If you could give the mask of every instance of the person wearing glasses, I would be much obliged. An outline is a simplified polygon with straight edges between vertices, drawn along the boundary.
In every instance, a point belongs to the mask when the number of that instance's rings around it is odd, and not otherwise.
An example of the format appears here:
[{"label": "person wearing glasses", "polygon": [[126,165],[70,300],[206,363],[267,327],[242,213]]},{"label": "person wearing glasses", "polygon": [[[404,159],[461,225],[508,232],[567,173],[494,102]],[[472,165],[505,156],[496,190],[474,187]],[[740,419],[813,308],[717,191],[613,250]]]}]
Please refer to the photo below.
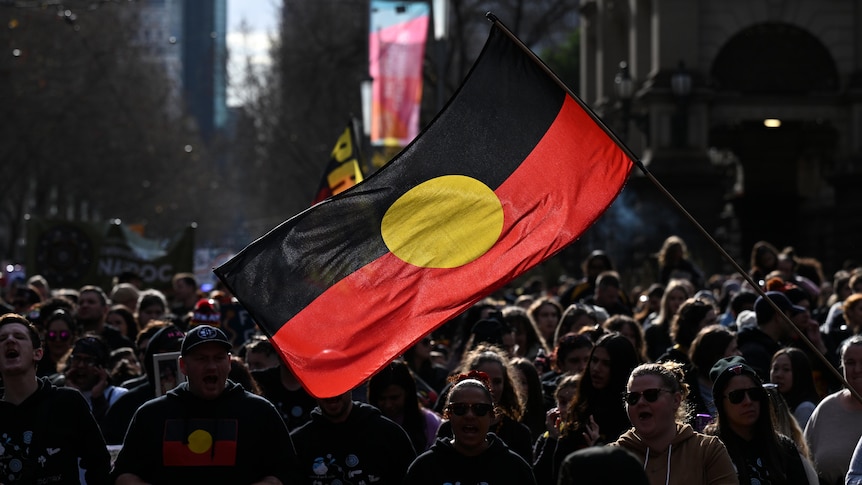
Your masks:
[{"label": "person wearing glasses", "polygon": [[452,438],[440,437],[431,448],[417,457],[410,466],[403,483],[413,485],[434,485],[445,483],[477,484],[482,483],[505,485],[536,485],[530,465],[519,455],[508,448],[506,444],[489,429],[497,412],[490,389],[490,380],[487,374],[476,370],[453,377],[454,384],[447,396],[444,417],[451,424]]},{"label": "person wearing glasses", "polygon": [[726,448],[718,438],[696,432],[686,421],[687,410],[685,404],[689,388],[686,382],[682,364],[669,361],[661,364],[653,363],[640,365],[632,371],[623,398],[628,416],[633,426],[611,445],[621,447],[633,453],[641,462],[650,484],[738,484],[733,464]]},{"label": "person wearing glasses", "polygon": [[97,421],[101,422],[110,407],[123,395],[129,391],[125,388],[114,386],[111,381],[109,374],[108,362],[110,355],[110,348],[101,338],[90,333],[74,341],[71,353],[66,360],[66,366],[64,370],[65,386],[79,390],[87,400]]},{"label": "person wearing glasses", "polygon": [[45,354],[39,363],[37,375],[41,377],[48,377],[54,375],[59,371],[58,365],[69,352],[71,350],[73,341],[77,338],[76,331],[77,327],[74,316],[71,311],[61,308],[53,311],[44,321],[43,325],[46,330],[45,334]]},{"label": "person wearing glasses", "polygon": [[771,402],[755,369],[749,365],[743,357],[736,356],[719,360],[711,369],[710,376],[713,381],[713,397],[718,413],[717,420],[706,427],[706,432],[720,438],[725,445],[736,469],[740,484],[788,484],[809,485],[809,483],[800,453],[792,439],[776,431],[773,425]]}]

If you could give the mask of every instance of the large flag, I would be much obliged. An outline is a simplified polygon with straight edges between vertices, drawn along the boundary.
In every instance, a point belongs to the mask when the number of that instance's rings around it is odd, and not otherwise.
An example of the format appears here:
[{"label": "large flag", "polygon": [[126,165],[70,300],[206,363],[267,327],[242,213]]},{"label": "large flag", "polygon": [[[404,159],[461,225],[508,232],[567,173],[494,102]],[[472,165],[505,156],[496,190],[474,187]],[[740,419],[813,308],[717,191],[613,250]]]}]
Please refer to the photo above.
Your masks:
[{"label": "large flag", "polygon": [[496,24],[479,58],[454,97],[421,134],[392,161],[362,183],[287,220],[214,271],[273,340],[274,345],[308,391],[319,398],[337,395],[357,386],[436,327],[468,309],[474,303],[575,241],[607,208],[623,188],[633,162],[584,107],[544,71],[543,66]]},{"label": "large flag", "polygon": [[339,137],[331,153],[330,158],[312,203],[315,204],[331,196],[338,194],[362,181],[363,175],[360,162],[359,149],[360,145],[352,116],[345,129]]}]

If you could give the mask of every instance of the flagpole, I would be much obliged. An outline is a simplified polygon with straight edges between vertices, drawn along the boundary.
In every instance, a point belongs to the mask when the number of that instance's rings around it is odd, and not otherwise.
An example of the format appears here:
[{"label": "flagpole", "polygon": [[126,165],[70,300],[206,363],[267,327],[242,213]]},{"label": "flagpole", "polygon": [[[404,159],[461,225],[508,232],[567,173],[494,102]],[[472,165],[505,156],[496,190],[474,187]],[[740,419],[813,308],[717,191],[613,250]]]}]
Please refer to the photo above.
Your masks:
[{"label": "flagpole", "polygon": [[753,279],[735,260],[655,177],[649,171],[639,158],[631,150],[603,121],[592,109],[588,106],[535,54],[491,12],[486,12],[486,18],[495,25],[539,65],[544,72],[572,97],[593,120],[625,153],[629,158],[641,171],[659,190],[696,228],[710,243],[734,268],[744,279],[772,308],[776,313],[782,316],[783,322],[791,327],[806,345],[826,366],[839,381],[843,383],[853,396],[862,404],[862,396],[846,381],[844,377],[826,358],[820,351],[807,337],[773,301],[767,297],[764,290]]}]

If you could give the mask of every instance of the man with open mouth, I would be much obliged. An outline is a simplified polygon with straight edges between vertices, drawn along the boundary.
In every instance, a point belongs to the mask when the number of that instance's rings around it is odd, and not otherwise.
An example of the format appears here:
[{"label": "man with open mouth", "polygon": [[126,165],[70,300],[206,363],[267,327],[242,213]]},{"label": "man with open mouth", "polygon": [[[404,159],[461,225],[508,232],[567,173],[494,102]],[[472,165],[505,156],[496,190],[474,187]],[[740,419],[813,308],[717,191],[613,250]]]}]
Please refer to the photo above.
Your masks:
[{"label": "man with open mouth", "polygon": [[210,483],[255,484],[280,484],[297,483],[296,453],[284,422],[272,404],[228,379],[232,343],[221,329],[207,325],[198,325],[186,334],[181,345],[179,367],[188,380],[165,394],[144,404],[133,416],[112,472],[117,484],[157,483],[161,484]]},{"label": "man with open mouth", "polygon": [[98,426],[84,397],[76,390],[56,387],[45,378],[36,378],[36,368],[44,353],[38,331],[25,317],[11,312],[0,317],[0,375],[5,386],[0,403],[0,474],[4,483],[80,483],[80,472],[89,485],[108,483],[110,457]]}]

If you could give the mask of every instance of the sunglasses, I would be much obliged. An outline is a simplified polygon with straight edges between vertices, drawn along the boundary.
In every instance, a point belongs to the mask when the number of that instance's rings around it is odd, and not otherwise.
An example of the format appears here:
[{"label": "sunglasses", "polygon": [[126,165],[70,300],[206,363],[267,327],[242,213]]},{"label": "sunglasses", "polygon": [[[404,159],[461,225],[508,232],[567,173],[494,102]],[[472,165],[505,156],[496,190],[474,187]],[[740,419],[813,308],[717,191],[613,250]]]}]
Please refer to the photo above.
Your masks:
[{"label": "sunglasses", "polygon": [[766,391],[761,387],[751,387],[753,388],[742,389],[738,389],[727,393],[726,396],[732,404],[739,404],[743,401],[746,393],[752,401],[762,401],[767,398]]},{"label": "sunglasses", "polygon": [[652,388],[639,392],[627,392],[623,393],[624,401],[629,405],[634,405],[638,403],[642,397],[649,403],[655,402],[658,398],[661,392],[673,392],[667,389]]},{"label": "sunglasses", "polygon": [[46,336],[47,340],[52,341],[68,341],[71,336],[70,332],[66,331],[54,332],[56,331],[49,331]]},{"label": "sunglasses", "polygon": [[466,403],[451,403],[446,408],[450,413],[456,416],[464,416],[471,410],[476,417],[484,417],[493,410],[493,405],[485,403],[476,403],[472,404]]}]

